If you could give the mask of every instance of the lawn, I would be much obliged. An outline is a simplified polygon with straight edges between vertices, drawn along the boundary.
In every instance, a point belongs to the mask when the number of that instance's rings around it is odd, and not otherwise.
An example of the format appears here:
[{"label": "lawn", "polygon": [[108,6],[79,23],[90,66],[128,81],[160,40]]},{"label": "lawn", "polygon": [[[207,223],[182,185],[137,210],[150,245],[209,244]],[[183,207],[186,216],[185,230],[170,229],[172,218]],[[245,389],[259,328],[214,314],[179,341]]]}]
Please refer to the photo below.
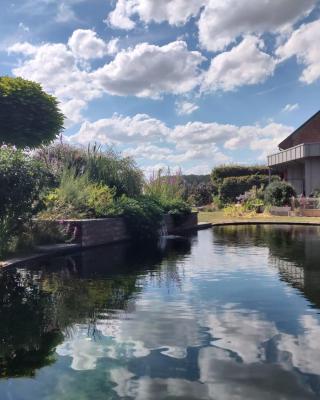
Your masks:
[{"label": "lawn", "polygon": [[264,222],[277,223],[275,222],[284,223],[301,223],[320,224],[320,217],[295,217],[279,216],[275,216],[268,214],[256,214],[252,217],[253,216],[234,217],[226,216],[223,211],[215,211],[213,212],[199,212],[198,216],[199,222],[206,222],[214,224],[230,223],[235,222],[251,222],[249,223],[258,222]]}]

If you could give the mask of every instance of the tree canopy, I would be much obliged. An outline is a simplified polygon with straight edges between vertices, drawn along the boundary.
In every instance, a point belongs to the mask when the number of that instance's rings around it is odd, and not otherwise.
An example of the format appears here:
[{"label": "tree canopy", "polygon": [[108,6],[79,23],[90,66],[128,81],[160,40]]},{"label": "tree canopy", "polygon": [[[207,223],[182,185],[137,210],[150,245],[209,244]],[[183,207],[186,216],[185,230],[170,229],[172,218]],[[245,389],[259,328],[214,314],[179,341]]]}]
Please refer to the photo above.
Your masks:
[{"label": "tree canopy", "polygon": [[43,91],[40,84],[20,78],[4,77],[0,77],[0,144],[2,142],[16,146],[21,148],[26,147],[34,148],[40,145],[49,143],[57,137],[62,132],[63,128],[64,117],[59,109],[57,99]]}]

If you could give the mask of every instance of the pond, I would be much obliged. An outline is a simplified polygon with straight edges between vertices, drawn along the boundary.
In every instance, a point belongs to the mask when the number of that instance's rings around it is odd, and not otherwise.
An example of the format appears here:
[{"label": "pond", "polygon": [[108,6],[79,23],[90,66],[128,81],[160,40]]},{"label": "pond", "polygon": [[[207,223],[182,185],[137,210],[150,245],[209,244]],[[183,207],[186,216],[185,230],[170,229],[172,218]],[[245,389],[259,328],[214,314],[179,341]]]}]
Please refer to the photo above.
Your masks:
[{"label": "pond", "polygon": [[263,226],[216,227],[188,236],[163,241],[157,246],[139,247],[123,244],[91,250],[0,272],[0,400],[7,400],[193,399],[260,399],[318,399],[320,395],[320,229],[315,227]]}]

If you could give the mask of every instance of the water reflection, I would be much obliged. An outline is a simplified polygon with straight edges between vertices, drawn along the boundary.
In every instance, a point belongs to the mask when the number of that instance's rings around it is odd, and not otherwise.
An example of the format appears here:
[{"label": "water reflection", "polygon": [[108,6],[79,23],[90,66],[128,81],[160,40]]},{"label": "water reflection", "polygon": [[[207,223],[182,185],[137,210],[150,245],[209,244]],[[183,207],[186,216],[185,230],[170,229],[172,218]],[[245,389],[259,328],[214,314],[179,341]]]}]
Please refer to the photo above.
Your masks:
[{"label": "water reflection", "polygon": [[[122,245],[87,252],[1,273],[0,285],[0,341],[0,360],[1,376],[7,378],[0,381],[0,399],[38,399],[116,399],[120,398],[151,399],[317,399],[320,394],[320,346],[318,340],[320,329],[318,310],[320,303],[319,280],[320,230],[313,227],[293,227],[248,226],[219,228],[201,232],[194,236],[168,241],[165,247],[140,249]],[[34,376],[32,380],[18,377]]]}]

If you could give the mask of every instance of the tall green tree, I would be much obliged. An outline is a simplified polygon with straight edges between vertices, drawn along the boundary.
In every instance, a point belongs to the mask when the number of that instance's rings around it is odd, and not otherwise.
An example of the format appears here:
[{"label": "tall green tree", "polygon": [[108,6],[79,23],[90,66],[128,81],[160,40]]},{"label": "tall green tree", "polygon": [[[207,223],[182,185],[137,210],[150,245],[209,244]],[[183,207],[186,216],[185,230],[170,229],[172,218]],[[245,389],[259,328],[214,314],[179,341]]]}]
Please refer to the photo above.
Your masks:
[{"label": "tall green tree", "polygon": [[2,142],[22,148],[27,147],[33,148],[43,144],[49,143],[57,137],[62,132],[63,128],[64,117],[59,108],[56,98],[44,92],[41,86],[37,83],[20,78],[4,77],[0,77],[0,144]]}]

